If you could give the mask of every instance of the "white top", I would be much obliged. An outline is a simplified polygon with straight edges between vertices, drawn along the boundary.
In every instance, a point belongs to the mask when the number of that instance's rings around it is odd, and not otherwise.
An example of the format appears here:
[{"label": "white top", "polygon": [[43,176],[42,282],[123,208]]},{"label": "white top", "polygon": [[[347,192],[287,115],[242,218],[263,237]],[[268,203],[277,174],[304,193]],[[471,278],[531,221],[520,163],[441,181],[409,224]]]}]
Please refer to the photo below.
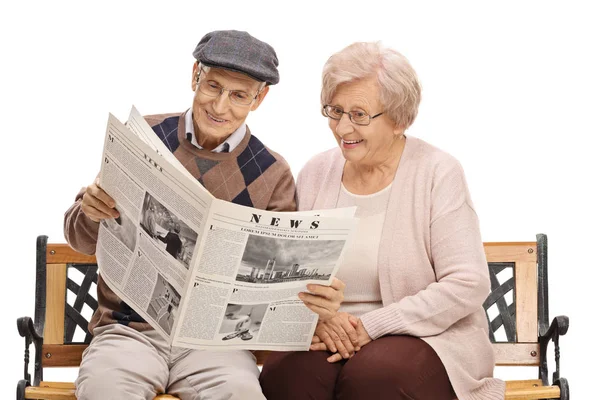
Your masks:
[{"label": "white top", "polygon": [[368,312],[382,307],[382,303],[377,266],[379,247],[385,216],[391,190],[391,184],[380,191],[369,195],[359,195],[349,192],[342,183],[337,202],[337,208],[355,206],[357,207],[355,216],[359,218],[359,224],[352,244],[345,255],[339,270],[336,276],[346,284],[344,295],[344,301],[339,311],[347,312],[355,316],[359,317]]}]

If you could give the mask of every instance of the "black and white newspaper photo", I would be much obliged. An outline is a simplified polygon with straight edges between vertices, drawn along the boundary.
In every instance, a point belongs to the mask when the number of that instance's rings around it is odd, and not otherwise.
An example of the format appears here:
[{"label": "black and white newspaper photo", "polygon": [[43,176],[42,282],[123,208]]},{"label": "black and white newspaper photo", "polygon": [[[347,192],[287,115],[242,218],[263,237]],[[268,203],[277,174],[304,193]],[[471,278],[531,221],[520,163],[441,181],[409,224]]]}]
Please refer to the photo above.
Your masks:
[{"label": "black and white newspaper photo", "polygon": [[189,269],[198,235],[195,231],[173,213],[169,209],[147,192],[144,198],[140,222],[140,226],[153,241],[156,246],[162,249],[180,263],[187,269]]},{"label": "black and white newspaper photo", "polygon": [[118,218],[111,219],[111,218],[102,220],[101,224],[105,228],[131,251],[134,251],[136,243],[137,229],[135,225],[125,212],[121,212]]},{"label": "black and white newspaper photo", "polygon": [[242,342],[257,341],[261,324],[269,304],[268,303],[243,305],[245,304],[232,304],[227,304],[226,310],[219,329],[219,333],[222,341],[231,341],[231,343]]},{"label": "black and white newspaper photo", "polygon": [[167,335],[170,335],[174,324],[181,297],[174,287],[168,283],[166,279],[159,273],[147,309],[147,314],[164,330]]},{"label": "black and white newspaper photo", "polygon": [[250,234],[246,243],[240,266],[235,280],[242,282],[266,284],[306,280],[319,280],[328,281],[331,275],[345,243],[345,240],[332,240],[314,241],[267,237],[258,235]]}]

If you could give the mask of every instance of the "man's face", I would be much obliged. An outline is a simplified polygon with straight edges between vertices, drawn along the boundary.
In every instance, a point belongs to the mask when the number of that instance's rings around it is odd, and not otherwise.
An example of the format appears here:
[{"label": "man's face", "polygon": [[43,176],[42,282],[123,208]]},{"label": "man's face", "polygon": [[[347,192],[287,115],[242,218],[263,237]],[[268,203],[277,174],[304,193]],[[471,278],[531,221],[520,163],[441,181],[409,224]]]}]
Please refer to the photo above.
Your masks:
[{"label": "man's face", "polygon": [[215,148],[244,123],[249,112],[257,109],[268,91],[268,87],[264,88],[256,98],[249,105],[240,105],[232,102],[229,96],[230,90],[243,91],[254,97],[259,90],[261,83],[243,74],[222,69],[210,68],[208,72],[201,71],[199,80],[208,82],[214,87],[220,87],[228,89],[216,97],[212,97],[201,92],[200,87],[197,83],[196,78],[200,70],[197,62],[193,68],[192,83],[192,88],[195,92],[193,107],[193,114],[195,133],[199,144],[204,148],[211,150]]}]

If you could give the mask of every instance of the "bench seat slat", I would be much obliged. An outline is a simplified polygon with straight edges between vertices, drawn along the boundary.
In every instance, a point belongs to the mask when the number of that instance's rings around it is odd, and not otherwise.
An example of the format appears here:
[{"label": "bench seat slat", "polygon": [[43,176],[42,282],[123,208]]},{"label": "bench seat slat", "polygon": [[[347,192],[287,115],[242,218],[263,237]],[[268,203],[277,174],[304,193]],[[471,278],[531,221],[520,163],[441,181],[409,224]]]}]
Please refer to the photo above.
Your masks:
[{"label": "bench seat slat", "polygon": [[507,389],[516,389],[529,388],[541,386],[543,385],[541,379],[532,379],[528,380],[518,380],[506,381],[506,385]]},{"label": "bench seat slat", "polygon": [[560,388],[557,386],[542,386],[542,382],[539,380],[529,380],[507,381],[506,384],[505,400],[523,400],[546,399],[556,399],[560,398]]},{"label": "bench seat slat", "polygon": [[[76,400],[74,383],[68,382],[41,382],[39,387],[27,387],[25,391],[25,399],[35,399],[42,398],[50,400]],[[163,394],[158,396],[153,400],[178,400],[178,398],[170,395]]]},{"label": "bench seat slat", "polygon": [[[556,386],[543,387],[541,380],[522,380],[520,381],[508,381],[506,384],[506,400],[543,399],[549,399],[560,398],[560,389]],[[76,400],[74,384],[69,382],[41,382],[39,387],[30,387],[26,388],[25,399],[36,399],[40,397],[50,400]],[[169,395],[159,395],[154,400],[176,400],[176,397]]]},{"label": "bench seat slat", "polygon": [[76,400],[74,385],[72,388],[42,387],[27,387],[25,390],[25,399],[37,399],[41,398],[51,400]]}]

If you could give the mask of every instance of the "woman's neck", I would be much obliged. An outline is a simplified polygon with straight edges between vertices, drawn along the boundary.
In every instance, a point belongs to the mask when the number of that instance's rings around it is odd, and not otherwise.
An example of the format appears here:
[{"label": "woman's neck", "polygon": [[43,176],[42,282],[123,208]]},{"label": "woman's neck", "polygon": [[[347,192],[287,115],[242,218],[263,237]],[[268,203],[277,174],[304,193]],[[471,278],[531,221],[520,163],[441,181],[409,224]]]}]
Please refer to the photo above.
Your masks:
[{"label": "woman's neck", "polygon": [[347,190],[354,194],[365,195],[376,193],[391,184],[394,178],[404,150],[406,140],[404,136],[396,141],[386,157],[379,162],[370,164],[345,162],[342,181]]}]

